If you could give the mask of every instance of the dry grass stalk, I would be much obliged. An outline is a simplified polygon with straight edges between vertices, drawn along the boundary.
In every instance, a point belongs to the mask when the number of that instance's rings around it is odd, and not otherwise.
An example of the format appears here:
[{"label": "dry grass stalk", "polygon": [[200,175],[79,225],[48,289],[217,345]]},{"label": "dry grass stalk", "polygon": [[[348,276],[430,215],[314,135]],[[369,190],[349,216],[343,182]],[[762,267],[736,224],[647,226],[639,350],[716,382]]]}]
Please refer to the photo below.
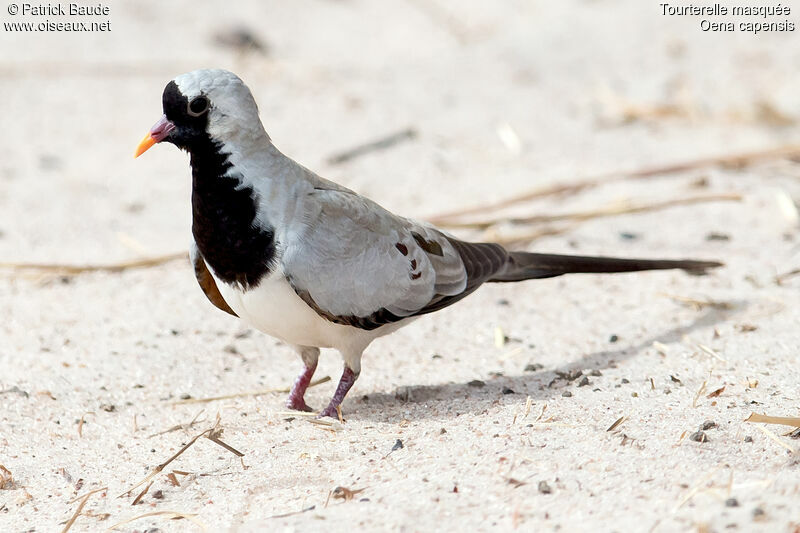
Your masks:
[{"label": "dry grass stalk", "polygon": [[35,271],[61,275],[74,275],[93,272],[109,272],[116,273],[131,269],[146,268],[157,266],[180,259],[187,259],[189,255],[185,252],[171,254],[105,265],[70,265],[51,263],[24,263],[0,262],[0,269],[11,269],[17,271]]},{"label": "dry grass stalk", "polygon": [[671,299],[677,302],[689,305],[698,311],[708,307],[711,308],[721,310],[730,310],[734,308],[734,305],[728,302],[724,302],[707,299],[703,300],[664,293],[659,293],[663,296]]},{"label": "dry grass stalk", "polygon": [[724,363],[728,362],[712,349],[702,344],[697,344],[697,346],[700,350]]},{"label": "dry grass stalk", "polygon": [[704,381],[701,386],[700,388],[695,395],[695,396],[692,403],[692,407],[695,408],[697,407],[697,402],[706,389],[707,383],[708,382]]},{"label": "dry grass stalk", "polygon": [[168,433],[179,430],[187,430],[192,428],[197,422],[198,417],[204,412],[204,409],[200,410],[190,422],[185,424],[178,424],[171,427],[167,429],[153,434],[147,437],[150,438]]},{"label": "dry grass stalk", "polygon": [[133,506],[137,505],[141,500],[147,493],[153,484],[155,480],[151,480],[143,490],[136,497],[131,504]]},{"label": "dry grass stalk", "polygon": [[[304,513],[315,509],[317,507],[314,505],[308,507],[297,511],[289,512],[271,516],[267,518],[267,520],[272,519],[279,518],[283,518],[295,515]],[[330,497],[330,491],[329,493],[328,500]],[[326,505],[327,507],[327,500]]]},{"label": "dry grass stalk", "polygon": [[62,533],[66,533],[73,525],[79,516],[80,516],[81,512],[91,496],[96,493],[101,492],[107,490],[107,487],[103,487],[98,489],[93,490],[80,497],[74,499],[69,502],[70,504],[76,501],[80,500],[80,503],[74,514],[72,516],[66,523],[64,528],[62,529]]},{"label": "dry grass stalk", "polygon": [[696,494],[700,491],[705,484],[721,469],[725,467],[720,466],[716,468],[699,482],[691,489],[687,493],[678,503],[674,509],[673,508],[673,513],[675,513]]},{"label": "dry grass stalk", "polygon": [[754,413],[750,413],[752,414],[744,421],[754,423],[763,423],[785,425],[793,427],[800,428],[800,417],[779,417]]},{"label": "dry grass stalk", "polygon": [[12,488],[14,484],[12,475],[11,471],[1,464],[0,465],[0,490]]},{"label": "dry grass stalk", "polygon": [[[267,389],[259,391],[255,391],[205,398],[192,398],[173,402],[172,405],[182,405],[200,403],[206,403],[210,402],[237,398],[263,395],[275,393],[289,393],[291,388],[285,387],[284,388],[272,389]],[[310,388],[327,382],[331,380],[331,376],[326,376],[324,377],[313,381],[307,386]],[[303,413],[291,413],[297,415]]]},{"label": "dry grass stalk", "polygon": [[223,428],[217,428],[210,431],[206,437],[207,438],[235,455],[241,458],[245,454],[237,450],[226,443],[220,440],[220,438],[223,432]]},{"label": "dry grass stalk", "polygon": [[718,167],[744,168],[759,162],[790,157],[800,154],[800,145],[784,145],[772,149],[696,159],[667,165],[643,168],[637,170],[608,173],[568,184],[558,184],[538,188],[498,201],[428,217],[429,221],[438,224],[468,215],[490,212],[535,199],[556,195],[573,194],[605,184],[628,179],[644,179],[689,171]]},{"label": "dry grass stalk", "polygon": [[762,426],[756,426],[758,430],[762,431],[766,436],[782,447],[789,451],[790,454],[795,454],[796,450],[787,444],[780,440],[780,438],[771,431],[766,428]]},{"label": "dry grass stalk", "polygon": [[140,519],[153,516],[163,516],[172,519],[186,519],[198,525],[204,532],[208,529],[204,523],[197,519],[197,514],[184,513],[179,511],[166,510],[164,511],[157,511],[141,514],[117,523],[109,527],[106,531],[112,531],[119,527],[133,522]]},{"label": "dry grass stalk", "polygon": [[404,141],[416,139],[417,135],[417,131],[413,128],[407,128],[402,130],[332,155],[327,158],[327,162],[332,165],[342,164],[351,160],[375,151],[384,150]]},{"label": "dry grass stalk", "polygon": [[514,231],[505,231],[501,232],[493,227],[488,228],[480,235],[479,239],[484,241],[493,242],[506,246],[521,245],[526,244],[545,237],[561,235],[572,231],[578,224],[569,224],[562,227],[552,227],[538,228],[533,230],[525,229],[521,229]]},{"label": "dry grass stalk", "polygon": [[791,278],[795,276],[800,275],[800,268],[794,269],[790,271],[779,275],[774,278],[775,283],[778,285],[782,285],[786,281]]},{"label": "dry grass stalk", "polygon": [[219,415],[218,415],[214,426],[196,435],[171,457],[153,469],[154,470],[142,480],[129,489],[122,493],[118,497],[124,496],[141,486],[150,481],[172,462],[176,459],[192,446],[199,438],[204,437],[219,445],[237,456],[242,457],[244,454],[226,444],[219,439],[222,433],[223,429],[219,427],[220,421]]},{"label": "dry grass stalk", "polygon": [[82,415],[80,419],[77,427],[77,431],[79,438],[82,438],[82,430],[85,423],[85,416],[90,414],[95,416],[95,412],[87,412]]},{"label": "dry grass stalk", "polygon": [[623,415],[612,424],[606,431],[609,432],[613,431],[615,429],[620,426],[623,422],[627,420],[627,416]]},{"label": "dry grass stalk", "polygon": [[742,201],[742,196],[738,194],[717,194],[713,195],[705,195],[674,199],[646,204],[633,205],[627,204],[609,206],[601,209],[568,213],[556,215],[541,215],[526,217],[511,218],[502,216],[467,222],[446,221],[437,221],[438,225],[451,228],[476,229],[485,229],[500,223],[523,224],[547,224],[566,221],[581,222],[593,219],[655,211],[673,207],[712,202],[729,201]]}]

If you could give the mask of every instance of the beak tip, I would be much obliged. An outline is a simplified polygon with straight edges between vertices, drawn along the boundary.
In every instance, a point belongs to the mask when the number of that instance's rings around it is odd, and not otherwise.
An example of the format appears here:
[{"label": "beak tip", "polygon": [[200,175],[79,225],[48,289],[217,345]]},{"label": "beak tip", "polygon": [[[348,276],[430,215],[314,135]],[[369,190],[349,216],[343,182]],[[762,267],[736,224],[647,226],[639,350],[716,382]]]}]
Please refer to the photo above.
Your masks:
[{"label": "beak tip", "polygon": [[142,140],[137,147],[134,153],[134,158],[138,158],[142,154],[154,145],[156,142],[155,138],[149,132]]}]

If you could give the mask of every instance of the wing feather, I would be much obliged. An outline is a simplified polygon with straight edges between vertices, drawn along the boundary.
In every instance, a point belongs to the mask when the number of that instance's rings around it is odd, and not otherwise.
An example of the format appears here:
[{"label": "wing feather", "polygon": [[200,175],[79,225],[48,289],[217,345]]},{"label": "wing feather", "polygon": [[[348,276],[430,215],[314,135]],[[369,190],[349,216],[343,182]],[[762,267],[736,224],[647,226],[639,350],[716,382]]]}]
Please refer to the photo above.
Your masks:
[{"label": "wing feather", "polygon": [[370,330],[394,322],[443,308],[468,295],[505,265],[508,255],[499,244],[471,244],[449,237],[432,226],[394,215],[373,202],[346,190],[314,189],[310,194],[302,224],[287,238],[283,258],[284,271],[295,292],[319,314],[330,321]]}]

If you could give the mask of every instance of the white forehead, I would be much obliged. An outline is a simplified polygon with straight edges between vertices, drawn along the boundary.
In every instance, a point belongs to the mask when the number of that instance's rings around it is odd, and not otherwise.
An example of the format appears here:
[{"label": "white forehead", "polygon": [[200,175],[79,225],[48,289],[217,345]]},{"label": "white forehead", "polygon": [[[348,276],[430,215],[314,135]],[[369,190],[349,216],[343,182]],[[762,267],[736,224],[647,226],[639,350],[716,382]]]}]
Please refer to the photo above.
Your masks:
[{"label": "white forehead", "polygon": [[186,73],[179,76],[174,80],[182,94],[189,100],[201,94],[206,95],[215,107],[222,110],[227,114],[236,110],[247,113],[257,113],[257,107],[250,91],[240,78],[231,72],[223,69],[203,69]]}]

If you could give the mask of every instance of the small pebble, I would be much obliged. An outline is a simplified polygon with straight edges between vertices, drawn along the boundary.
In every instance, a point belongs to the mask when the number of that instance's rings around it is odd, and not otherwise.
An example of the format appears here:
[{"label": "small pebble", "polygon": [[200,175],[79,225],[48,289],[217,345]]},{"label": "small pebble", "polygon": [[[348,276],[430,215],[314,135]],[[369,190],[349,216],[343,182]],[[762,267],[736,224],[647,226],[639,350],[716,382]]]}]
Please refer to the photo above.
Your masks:
[{"label": "small pebble", "polygon": [[694,433],[689,437],[693,441],[699,442],[701,443],[708,442],[708,438],[705,432],[701,430]]},{"label": "small pebble", "polygon": [[192,398],[192,396],[191,395],[187,393],[184,393],[180,395],[180,399],[183,400],[188,400]]},{"label": "small pebble", "polygon": [[619,339],[618,335],[614,334],[612,334],[609,338],[609,342],[612,343],[616,343]]},{"label": "small pebble", "polygon": [[397,450],[405,448],[403,442],[399,439],[397,439],[391,450],[393,452]]},{"label": "small pebble", "polygon": [[502,390],[502,394],[507,395],[511,394],[515,394],[515,391],[508,387],[504,387]]},{"label": "small pebble", "polygon": [[586,386],[590,384],[589,378],[585,376],[579,381],[578,386],[579,387]]},{"label": "small pebble", "polygon": [[564,391],[562,394],[562,397],[571,397],[573,396],[572,392],[568,391]]},{"label": "small pebble", "polygon": [[753,440],[752,436],[746,436],[745,435],[744,442],[751,443],[753,442]]},{"label": "small pebble", "polygon": [[592,376],[597,377],[602,376],[602,375],[601,371],[597,369],[594,369],[590,371],[589,375]]},{"label": "small pebble", "polygon": [[159,500],[164,498],[163,491],[161,490],[156,490],[152,495],[152,497]]},{"label": "small pebble", "polygon": [[563,372],[565,371],[557,371],[555,372],[558,377],[567,381],[573,381],[578,378],[582,376],[583,374],[582,370],[578,369],[574,369],[569,371]]},{"label": "small pebble", "polygon": [[624,378],[622,378],[621,381],[622,384],[628,384],[631,382],[628,379]]},{"label": "small pebble", "polygon": [[626,240],[634,240],[638,238],[638,235],[634,233],[628,232],[620,232],[619,235],[621,239]]},{"label": "small pebble", "polygon": [[510,301],[506,299],[501,299],[497,301],[497,304],[503,306],[508,306],[510,305]]},{"label": "small pebble", "polygon": [[549,494],[553,493],[551,488],[546,481],[540,481],[538,484],[538,491],[543,494]]},{"label": "small pebble", "polygon": [[530,363],[525,366],[524,371],[527,372],[535,372],[544,368],[544,365],[536,363]]},{"label": "small pebble", "polygon": [[485,382],[476,379],[471,381],[466,384],[469,385],[467,386],[480,388],[485,386]]},{"label": "small pebble", "polygon": [[765,512],[762,508],[758,507],[757,506],[754,510],[753,508],[752,515],[754,520],[760,520],[764,518],[766,513]]},{"label": "small pebble", "polygon": [[115,412],[117,407],[113,404],[103,404],[100,406],[103,411],[108,412]]},{"label": "small pebble", "polygon": [[717,424],[711,420],[707,420],[700,426],[700,430],[703,431],[716,428]]},{"label": "small pebble", "polygon": [[638,393],[636,392],[632,392],[631,395],[631,397],[638,398]]},{"label": "small pebble", "polygon": [[737,499],[735,498],[728,498],[725,502],[726,507],[738,507],[739,503]]}]

